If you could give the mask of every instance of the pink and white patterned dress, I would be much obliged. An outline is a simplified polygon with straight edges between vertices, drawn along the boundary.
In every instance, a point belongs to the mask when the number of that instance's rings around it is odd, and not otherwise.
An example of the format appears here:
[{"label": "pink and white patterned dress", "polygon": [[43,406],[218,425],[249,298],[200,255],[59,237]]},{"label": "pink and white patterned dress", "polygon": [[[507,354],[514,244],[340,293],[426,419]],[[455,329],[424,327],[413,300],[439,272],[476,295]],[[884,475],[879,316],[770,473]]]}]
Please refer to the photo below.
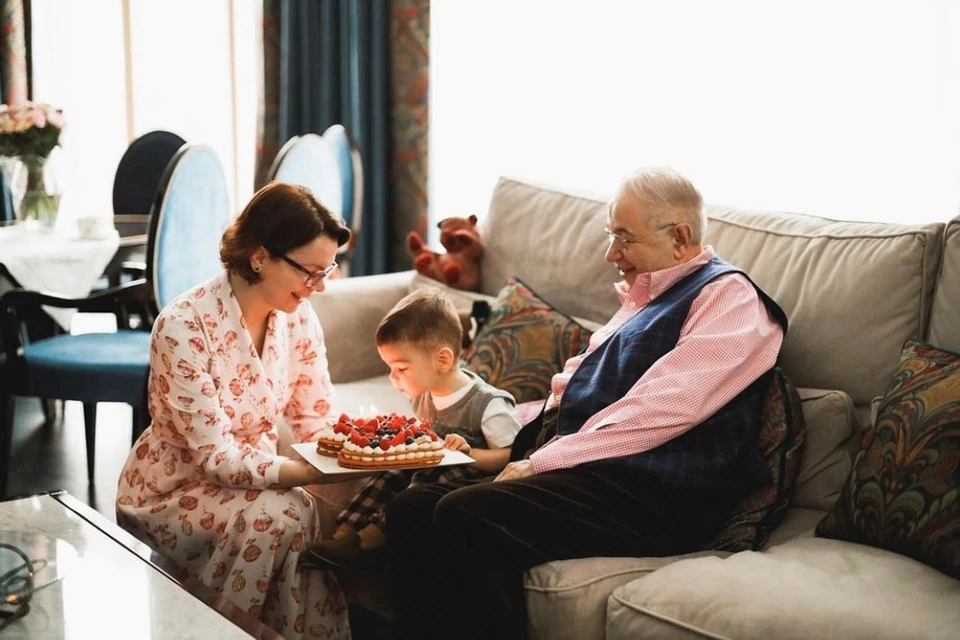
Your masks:
[{"label": "pink and white patterned dress", "polygon": [[162,310],[152,334],[149,403],[152,424],[137,440],[124,466],[118,486],[117,515],[120,524],[193,575],[288,638],[350,638],[346,602],[334,576],[330,572],[297,570],[298,554],[320,534],[319,514],[313,496],[302,488],[274,489],[284,457],[277,455],[278,420],[286,421],[298,442],[314,441],[332,395],[321,325],[307,302],[293,314],[271,312],[261,357],[257,353],[225,273],[183,295]]}]

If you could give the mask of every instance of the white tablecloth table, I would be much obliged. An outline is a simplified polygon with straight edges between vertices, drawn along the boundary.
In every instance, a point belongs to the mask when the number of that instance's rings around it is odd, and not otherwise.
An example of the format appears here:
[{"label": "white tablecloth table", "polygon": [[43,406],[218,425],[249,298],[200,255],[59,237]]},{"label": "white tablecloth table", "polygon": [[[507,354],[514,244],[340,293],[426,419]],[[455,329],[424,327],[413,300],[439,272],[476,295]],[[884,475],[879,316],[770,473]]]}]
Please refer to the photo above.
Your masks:
[{"label": "white tablecloth table", "polygon": [[[15,280],[25,289],[47,292],[73,298],[78,298],[87,296],[116,252],[120,241],[119,236],[115,231],[103,239],[81,239],[54,232],[45,234],[18,226],[0,227],[0,261]],[[65,330],[69,330],[74,311],[67,309],[45,309]],[[12,285],[4,278],[0,278],[0,293],[10,289]]]}]

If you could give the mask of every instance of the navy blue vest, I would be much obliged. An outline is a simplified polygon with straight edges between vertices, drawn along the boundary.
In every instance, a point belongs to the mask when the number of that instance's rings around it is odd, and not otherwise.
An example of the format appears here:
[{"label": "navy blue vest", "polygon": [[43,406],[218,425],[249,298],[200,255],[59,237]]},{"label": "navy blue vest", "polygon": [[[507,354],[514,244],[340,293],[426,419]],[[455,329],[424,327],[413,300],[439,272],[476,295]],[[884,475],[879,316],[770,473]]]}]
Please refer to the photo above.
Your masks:
[{"label": "navy blue vest", "polygon": [[[743,272],[717,256],[702,267],[679,281],[636,314],[584,360],[574,373],[563,394],[559,409],[557,433],[561,435],[576,433],[591,416],[623,397],[651,366],[678,343],[681,330],[693,302],[705,286],[717,278],[736,273],[748,278]],[[745,451],[750,455],[758,433],[768,374],[765,374],[712,416],[696,427],[652,450],[637,454],[606,460],[601,464],[626,465],[651,474],[666,483],[691,487],[708,487],[736,478],[756,462],[752,460],[738,460]],[[786,333],[787,319],[780,307],[752,282],[764,304]]]}]

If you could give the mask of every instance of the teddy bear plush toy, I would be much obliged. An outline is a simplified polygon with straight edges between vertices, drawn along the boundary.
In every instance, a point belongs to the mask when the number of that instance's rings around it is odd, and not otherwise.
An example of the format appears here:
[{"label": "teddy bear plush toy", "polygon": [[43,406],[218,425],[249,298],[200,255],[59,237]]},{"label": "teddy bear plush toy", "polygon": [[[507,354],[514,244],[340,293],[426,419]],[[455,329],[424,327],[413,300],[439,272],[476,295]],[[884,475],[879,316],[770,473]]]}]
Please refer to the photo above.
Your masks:
[{"label": "teddy bear plush toy", "polygon": [[483,254],[483,245],[475,214],[468,217],[450,217],[439,222],[440,241],[447,253],[440,253],[430,250],[421,236],[415,231],[408,234],[407,241],[408,250],[413,259],[414,269],[421,274],[444,283],[454,288],[467,291],[479,291],[480,283],[480,260]]}]

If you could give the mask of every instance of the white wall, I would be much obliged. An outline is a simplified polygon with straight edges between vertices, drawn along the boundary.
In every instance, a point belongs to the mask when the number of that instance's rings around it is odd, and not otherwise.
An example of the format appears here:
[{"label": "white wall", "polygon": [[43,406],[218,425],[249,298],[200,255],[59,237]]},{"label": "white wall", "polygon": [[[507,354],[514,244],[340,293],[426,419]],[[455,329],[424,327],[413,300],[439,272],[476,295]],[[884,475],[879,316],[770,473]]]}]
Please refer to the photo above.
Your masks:
[{"label": "white wall", "polygon": [[692,179],[709,203],[796,211],[843,219],[933,221],[953,218],[960,204],[960,2],[946,0],[773,2],[756,0],[694,1],[635,1],[493,0],[469,2],[435,0],[431,3],[430,204],[432,219],[474,212],[483,215],[497,175],[511,175],[607,195],[623,174],[643,165],[671,165]]}]

